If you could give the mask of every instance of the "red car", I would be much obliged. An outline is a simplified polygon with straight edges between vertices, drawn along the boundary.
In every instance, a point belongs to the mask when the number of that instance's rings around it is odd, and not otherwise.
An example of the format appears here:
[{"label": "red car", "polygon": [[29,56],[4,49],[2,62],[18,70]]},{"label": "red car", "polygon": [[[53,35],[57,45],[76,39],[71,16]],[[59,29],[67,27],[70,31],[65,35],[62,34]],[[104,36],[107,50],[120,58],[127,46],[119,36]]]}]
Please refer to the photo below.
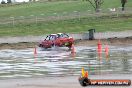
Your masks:
[{"label": "red car", "polygon": [[45,48],[47,48],[45,49],[50,48],[54,46],[63,47],[69,47],[67,48],[71,49],[71,47],[74,42],[73,38],[68,36],[66,33],[59,33],[57,34],[51,34],[46,37],[45,40],[43,40],[39,43],[39,47]]}]

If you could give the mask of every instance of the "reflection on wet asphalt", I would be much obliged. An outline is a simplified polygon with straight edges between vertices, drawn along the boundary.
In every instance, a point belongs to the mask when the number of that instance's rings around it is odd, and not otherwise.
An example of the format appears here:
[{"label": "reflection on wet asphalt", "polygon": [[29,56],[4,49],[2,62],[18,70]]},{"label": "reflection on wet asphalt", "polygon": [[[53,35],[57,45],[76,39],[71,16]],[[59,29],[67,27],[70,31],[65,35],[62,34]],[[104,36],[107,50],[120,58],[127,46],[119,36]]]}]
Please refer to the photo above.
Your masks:
[{"label": "reflection on wet asphalt", "polygon": [[38,48],[37,49],[37,54],[35,58],[34,55],[34,49],[30,48],[31,49],[19,50],[11,50],[7,49],[3,50],[0,50],[0,78],[10,78],[23,77],[42,76],[55,76],[74,75],[79,75],[82,67],[89,71],[89,74],[120,74],[118,73],[125,74],[131,74],[132,72],[132,50],[132,46],[110,46],[110,55],[108,59],[105,58],[105,55],[104,50],[103,50],[101,59],[98,58],[98,55],[96,51],[97,47],[91,47],[77,46],[79,47],[75,47],[76,51],[76,55],[74,57],[72,56],[70,51],[67,50],[67,48],[54,48],[46,50],[42,50]]}]

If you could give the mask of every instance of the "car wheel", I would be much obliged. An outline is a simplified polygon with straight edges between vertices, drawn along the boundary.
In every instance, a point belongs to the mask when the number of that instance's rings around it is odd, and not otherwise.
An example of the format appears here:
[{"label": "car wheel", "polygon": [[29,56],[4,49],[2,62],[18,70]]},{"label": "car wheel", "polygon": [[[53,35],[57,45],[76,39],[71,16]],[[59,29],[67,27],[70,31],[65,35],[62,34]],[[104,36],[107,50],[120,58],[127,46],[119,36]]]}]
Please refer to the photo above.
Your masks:
[{"label": "car wheel", "polygon": [[72,47],[70,46],[68,46],[68,48],[70,51]]},{"label": "car wheel", "polygon": [[40,47],[42,47],[42,44],[37,45]]},{"label": "car wheel", "polygon": [[54,42],[51,46],[51,48],[55,46]]},{"label": "car wheel", "polygon": [[67,46],[69,49],[70,51],[72,47],[72,44],[70,44]]}]

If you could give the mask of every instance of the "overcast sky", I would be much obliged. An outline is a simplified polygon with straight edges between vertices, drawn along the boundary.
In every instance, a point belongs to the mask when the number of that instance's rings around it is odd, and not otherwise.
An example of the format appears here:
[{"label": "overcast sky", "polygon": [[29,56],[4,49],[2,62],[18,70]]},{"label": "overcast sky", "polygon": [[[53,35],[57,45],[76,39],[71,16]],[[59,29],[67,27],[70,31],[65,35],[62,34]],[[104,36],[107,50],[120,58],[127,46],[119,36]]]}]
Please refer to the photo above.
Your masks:
[{"label": "overcast sky", "polygon": [[30,0],[14,0],[17,2],[28,2]]},{"label": "overcast sky", "polygon": [[[28,2],[30,0],[13,0],[11,1],[22,2]],[[7,0],[3,0],[3,1],[7,2]],[[1,3],[2,0],[1,0],[0,0]]]}]

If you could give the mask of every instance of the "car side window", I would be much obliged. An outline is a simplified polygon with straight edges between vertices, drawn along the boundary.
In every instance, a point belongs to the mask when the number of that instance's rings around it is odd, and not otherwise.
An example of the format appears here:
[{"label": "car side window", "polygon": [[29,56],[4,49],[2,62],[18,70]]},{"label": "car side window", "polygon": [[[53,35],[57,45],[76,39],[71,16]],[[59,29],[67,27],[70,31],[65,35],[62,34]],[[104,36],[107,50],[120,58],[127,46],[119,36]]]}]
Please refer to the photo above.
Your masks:
[{"label": "car side window", "polygon": [[57,34],[57,38],[60,38],[60,36],[61,35]]},{"label": "car side window", "polygon": [[49,40],[50,38],[50,36],[47,36],[45,40]]},{"label": "car side window", "polygon": [[50,40],[55,40],[56,39],[55,36],[50,36]]},{"label": "car side window", "polygon": [[70,37],[66,34],[63,34],[64,39],[65,38],[66,38]]},{"label": "car side window", "polygon": [[58,34],[58,38],[63,38],[63,35],[62,34]]}]

